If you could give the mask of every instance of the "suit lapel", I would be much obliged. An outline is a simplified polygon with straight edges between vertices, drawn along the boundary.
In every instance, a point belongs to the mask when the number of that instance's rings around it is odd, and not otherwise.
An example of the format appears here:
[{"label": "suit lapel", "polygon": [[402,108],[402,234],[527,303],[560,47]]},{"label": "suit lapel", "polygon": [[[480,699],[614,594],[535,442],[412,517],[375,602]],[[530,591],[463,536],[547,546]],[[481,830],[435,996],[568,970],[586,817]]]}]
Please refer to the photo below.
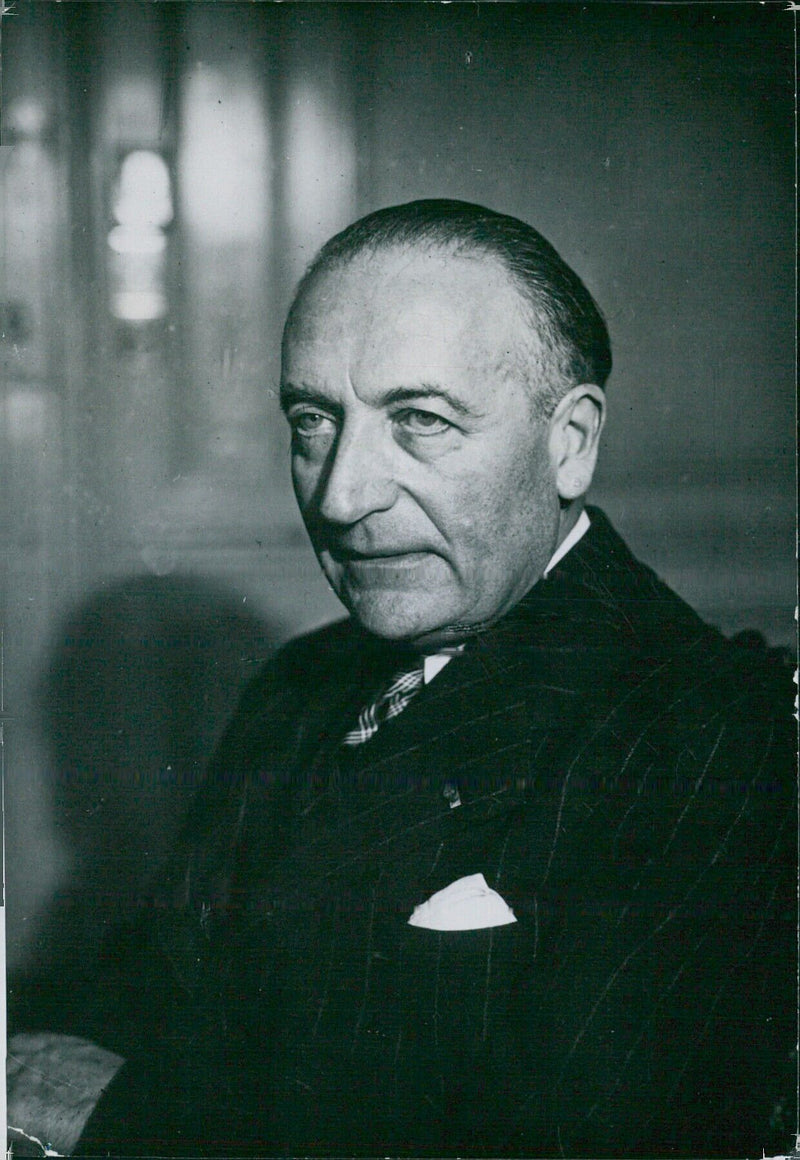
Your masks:
[{"label": "suit lapel", "polygon": [[462,655],[454,658],[397,719],[386,724],[363,749],[363,760],[374,778],[415,780],[420,784],[435,782],[439,793],[444,783],[456,779],[467,792],[515,784],[521,776],[528,779],[546,764],[536,762],[535,753],[555,753],[607,704],[606,689],[616,688],[631,655],[632,633],[623,609],[606,595],[607,577],[602,576],[602,553],[590,545],[581,553],[581,541],[552,576],[539,582],[503,620],[470,642]]},{"label": "suit lapel", "polygon": [[[495,837],[522,802],[535,795],[543,834],[552,835],[564,775],[574,758],[575,741],[607,709],[609,688],[617,697],[631,653],[631,630],[623,608],[608,595],[614,581],[601,526],[582,540],[548,579],[542,581],[500,622],[468,644],[398,717],[384,724],[373,739],[352,751],[343,751],[339,741],[363,705],[397,667],[397,656],[378,642],[355,632],[345,634],[314,660],[314,672],[308,672],[303,710],[288,704],[286,742],[273,750],[277,778],[287,783],[292,801],[286,808],[294,818],[290,846],[323,883],[347,866],[374,860],[376,850],[402,860],[401,849],[410,856],[416,833],[430,842],[435,831],[448,848],[487,849],[493,844],[465,831],[480,826]],[[452,809],[447,793],[456,785],[462,808]],[[488,864],[464,866],[463,873],[492,871]],[[249,805],[251,821],[258,824],[258,804]],[[296,871],[287,864],[287,883]]]}]

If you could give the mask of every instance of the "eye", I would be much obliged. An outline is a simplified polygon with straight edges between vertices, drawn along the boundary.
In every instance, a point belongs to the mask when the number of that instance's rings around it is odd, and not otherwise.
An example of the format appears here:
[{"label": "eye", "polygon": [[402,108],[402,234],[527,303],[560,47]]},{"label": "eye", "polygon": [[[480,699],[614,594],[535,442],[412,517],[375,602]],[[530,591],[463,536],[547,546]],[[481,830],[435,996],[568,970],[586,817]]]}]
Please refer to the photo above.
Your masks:
[{"label": "eye", "polygon": [[406,433],[414,435],[429,436],[443,433],[452,428],[452,424],[437,414],[424,410],[412,408],[404,410],[395,416],[395,421],[399,422]]},{"label": "eye", "polygon": [[288,415],[288,420],[293,434],[301,438],[312,438],[318,435],[327,434],[332,430],[333,422],[329,417],[319,411],[307,410]]}]

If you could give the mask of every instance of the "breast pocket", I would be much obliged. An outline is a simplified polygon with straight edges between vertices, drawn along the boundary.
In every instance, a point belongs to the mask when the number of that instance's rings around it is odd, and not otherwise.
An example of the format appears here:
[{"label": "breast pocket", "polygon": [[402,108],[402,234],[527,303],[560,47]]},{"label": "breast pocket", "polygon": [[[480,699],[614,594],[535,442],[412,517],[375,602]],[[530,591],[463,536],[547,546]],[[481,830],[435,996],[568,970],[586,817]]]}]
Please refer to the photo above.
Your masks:
[{"label": "breast pocket", "polygon": [[525,952],[525,924],[505,921],[500,925],[468,929],[438,930],[406,923],[403,941],[402,989],[398,1000],[403,1013],[404,1041],[397,1062],[397,1077],[404,1088],[414,1094],[415,1107],[425,1108],[446,1134],[447,1154],[462,1151],[474,1153],[481,1140],[495,1140],[508,1109],[509,1085],[518,1069],[517,1029],[513,1025],[514,992],[519,963]]},{"label": "breast pocket", "polygon": [[414,908],[408,924],[419,928],[444,932],[465,932],[495,928],[517,922],[513,911],[497,891],[489,887],[483,873],[475,873],[457,879]]}]

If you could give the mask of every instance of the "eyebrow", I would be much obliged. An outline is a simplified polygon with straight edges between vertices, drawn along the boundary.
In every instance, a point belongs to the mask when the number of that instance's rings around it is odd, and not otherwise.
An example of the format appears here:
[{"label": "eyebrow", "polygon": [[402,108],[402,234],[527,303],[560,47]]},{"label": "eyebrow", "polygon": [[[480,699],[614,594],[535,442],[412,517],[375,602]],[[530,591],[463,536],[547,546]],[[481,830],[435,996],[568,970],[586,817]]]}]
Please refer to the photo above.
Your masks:
[{"label": "eyebrow", "polygon": [[[384,393],[375,403],[379,406],[395,405],[399,403],[410,403],[432,398],[440,399],[448,405],[455,413],[464,417],[479,418],[481,414],[445,389],[434,384],[423,383],[415,387],[396,387]],[[319,392],[307,387],[290,384],[283,384],[280,390],[280,405],[284,411],[296,403],[312,403],[335,413],[342,413],[341,405]]]},{"label": "eyebrow", "polygon": [[279,398],[281,409],[285,412],[292,406],[298,403],[309,403],[340,415],[342,409],[340,405],[322,393],[304,386],[296,386],[292,384],[281,384]]},{"label": "eyebrow", "polygon": [[437,398],[447,403],[454,412],[465,417],[479,417],[479,413],[445,389],[432,384],[424,383],[417,387],[398,387],[387,392],[381,399],[381,403],[390,405],[405,402],[413,402],[428,398]]}]

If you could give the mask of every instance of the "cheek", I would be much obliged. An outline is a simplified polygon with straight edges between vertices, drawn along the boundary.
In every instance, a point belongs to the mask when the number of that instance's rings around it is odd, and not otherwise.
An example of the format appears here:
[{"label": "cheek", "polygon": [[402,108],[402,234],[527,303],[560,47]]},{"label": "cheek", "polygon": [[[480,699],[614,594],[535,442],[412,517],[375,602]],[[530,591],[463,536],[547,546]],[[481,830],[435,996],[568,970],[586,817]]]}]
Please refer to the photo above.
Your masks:
[{"label": "cheek", "polygon": [[509,495],[495,480],[477,475],[473,478],[463,479],[453,495],[447,512],[442,512],[441,522],[437,521],[449,544],[449,560],[459,586],[473,592],[481,589],[495,572],[502,571],[507,564],[507,544],[509,537]]},{"label": "cheek", "polygon": [[502,469],[477,471],[460,479],[452,490],[454,518],[453,523],[464,536],[472,538],[477,542],[491,542],[503,537],[511,526],[525,521],[538,497],[530,471],[525,470],[525,464],[515,465],[504,463]]},{"label": "cheek", "polygon": [[509,555],[532,553],[537,556],[546,551],[557,531],[558,517],[558,499],[554,482],[550,480],[546,465],[528,452],[510,460],[506,458],[491,471],[483,470],[463,476],[454,489],[451,525],[454,545],[460,552],[464,566],[468,558],[475,570],[484,573],[509,566]]}]

